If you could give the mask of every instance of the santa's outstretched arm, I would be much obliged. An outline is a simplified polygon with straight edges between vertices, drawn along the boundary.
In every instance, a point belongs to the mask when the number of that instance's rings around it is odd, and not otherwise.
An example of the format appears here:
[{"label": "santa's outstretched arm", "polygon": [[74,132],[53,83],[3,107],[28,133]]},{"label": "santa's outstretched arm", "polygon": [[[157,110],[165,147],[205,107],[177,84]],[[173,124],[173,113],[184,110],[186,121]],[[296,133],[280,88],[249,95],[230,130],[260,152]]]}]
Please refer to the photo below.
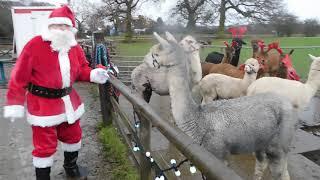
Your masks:
[{"label": "santa's outstretched arm", "polygon": [[104,84],[109,78],[108,71],[102,68],[97,68],[93,69],[89,67],[89,65],[88,61],[87,61],[84,53],[80,46],[78,46],[78,54],[79,54],[78,58],[80,62],[80,68],[79,75],[77,80],[82,81],[95,82],[93,83]]}]

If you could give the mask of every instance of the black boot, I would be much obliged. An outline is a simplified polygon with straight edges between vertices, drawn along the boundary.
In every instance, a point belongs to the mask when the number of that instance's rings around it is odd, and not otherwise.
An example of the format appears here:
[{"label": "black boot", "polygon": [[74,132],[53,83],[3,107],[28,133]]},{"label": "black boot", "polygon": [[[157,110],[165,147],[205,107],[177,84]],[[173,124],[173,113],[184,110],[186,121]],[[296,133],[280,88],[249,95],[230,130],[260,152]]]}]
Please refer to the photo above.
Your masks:
[{"label": "black boot", "polygon": [[51,168],[49,167],[45,168],[35,168],[36,176],[36,180],[50,180],[50,176]]},{"label": "black boot", "polygon": [[76,152],[64,152],[64,156],[65,158],[63,167],[64,167],[66,174],[68,178],[79,179],[86,179],[88,174],[86,168],[79,166],[78,166],[76,162],[78,157],[78,151],[74,151]]}]

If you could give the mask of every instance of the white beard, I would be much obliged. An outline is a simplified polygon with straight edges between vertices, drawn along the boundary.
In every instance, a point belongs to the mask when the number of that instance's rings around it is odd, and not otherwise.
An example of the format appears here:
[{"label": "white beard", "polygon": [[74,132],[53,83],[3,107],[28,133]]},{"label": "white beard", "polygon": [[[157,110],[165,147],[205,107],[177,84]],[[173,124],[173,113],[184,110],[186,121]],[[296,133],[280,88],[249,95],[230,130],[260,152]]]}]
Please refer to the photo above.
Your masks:
[{"label": "white beard", "polygon": [[71,47],[76,45],[77,43],[75,39],[75,34],[71,31],[67,30],[61,31],[63,30],[50,29],[52,30],[48,30],[48,34],[46,35],[45,40],[47,40],[51,41],[51,45],[52,50],[59,52],[68,53]]}]

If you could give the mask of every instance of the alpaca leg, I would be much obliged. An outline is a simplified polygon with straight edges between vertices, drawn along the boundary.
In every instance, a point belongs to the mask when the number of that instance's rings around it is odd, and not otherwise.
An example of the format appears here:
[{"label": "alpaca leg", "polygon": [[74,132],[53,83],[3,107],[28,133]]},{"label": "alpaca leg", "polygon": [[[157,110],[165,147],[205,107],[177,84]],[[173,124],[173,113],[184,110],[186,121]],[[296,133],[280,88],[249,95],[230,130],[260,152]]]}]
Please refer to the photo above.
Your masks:
[{"label": "alpaca leg", "polygon": [[212,102],[212,100],[210,96],[204,96],[202,100],[202,105],[208,104],[208,103]]},{"label": "alpaca leg", "polygon": [[269,166],[271,173],[272,176],[274,180],[290,180],[290,178],[289,174],[287,170],[287,158],[285,154],[276,154],[278,155],[274,155],[268,156],[270,162]]},{"label": "alpaca leg", "polygon": [[286,157],[285,159],[284,167],[283,172],[284,170],[283,174],[283,178],[281,179],[286,180],[290,180],[290,176],[287,168],[287,164],[288,162]]},{"label": "alpaca leg", "polygon": [[261,180],[263,176],[265,170],[268,166],[268,160],[266,155],[265,152],[256,152],[255,154],[256,158],[256,161],[254,175],[254,180]]},{"label": "alpaca leg", "polygon": [[215,90],[214,90],[209,93],[203,96],[202,105],[207,104],[213,101],[213,100],[217,99],[217,94]]}]

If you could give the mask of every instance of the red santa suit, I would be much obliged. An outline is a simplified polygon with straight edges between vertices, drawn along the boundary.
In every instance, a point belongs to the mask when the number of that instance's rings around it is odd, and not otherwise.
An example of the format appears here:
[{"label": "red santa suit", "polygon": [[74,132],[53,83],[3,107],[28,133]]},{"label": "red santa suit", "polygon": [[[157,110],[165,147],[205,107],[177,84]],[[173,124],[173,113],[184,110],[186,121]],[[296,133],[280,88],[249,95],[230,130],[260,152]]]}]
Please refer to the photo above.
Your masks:
[{"label": "red santa suit", "polygon": [[[16,118],[24,116],[24,105],[26,101],[27,110],[26,113],[27,121],[32,125],[34,150],[33,151],[33,163],[35,167],[40,168],[51,167],[53,162],[52,157],[56,150],[57,144],[57,140],[61,141],[63,150],[69,152],[78,151],[81,146],[81,129],[79,123],[79,119],[85,111],[84,106],[78,94],[73,87],[69,94],[58,98],[48,98],[35,95],[29,92],[26,88],[30,83],[47,88],[60,89],[71,87],[75,81],[87,81],[99,83],[104,83],[106,80],[106,71],[100,68],[92,70],[89,66],[82,49],[75,41],[71,43],[71,48],[67,51],[54,51],[51,46],[50,38],[46,34],[35,37],[26,44],[16,63],[15,67],[13,68],[7,94],[7,101],[4,110],[4,116],[10,118]],[[56,12],[50,15],[49,24],[68,24],[74,27],[74,17],[63,12],[60,18],[61,12]],[[58,13],[58,17],[54,16]]]}]

